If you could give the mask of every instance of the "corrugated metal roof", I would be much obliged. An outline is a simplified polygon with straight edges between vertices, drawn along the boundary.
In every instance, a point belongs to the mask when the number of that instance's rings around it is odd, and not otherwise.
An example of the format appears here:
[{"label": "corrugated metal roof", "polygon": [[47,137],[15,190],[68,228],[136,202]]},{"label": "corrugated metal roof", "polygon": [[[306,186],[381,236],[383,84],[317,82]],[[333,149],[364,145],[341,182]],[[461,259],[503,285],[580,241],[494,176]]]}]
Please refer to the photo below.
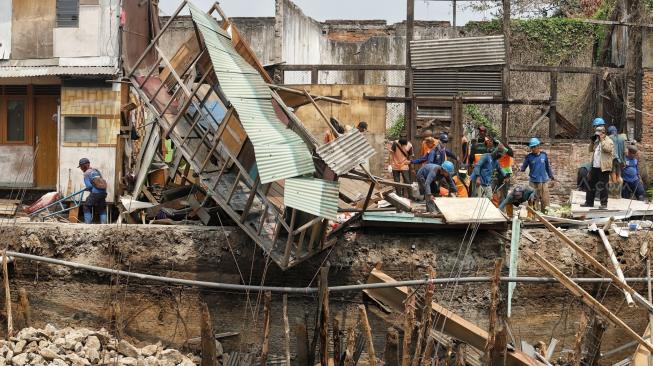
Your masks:
[{"label": "corrugated metal roof", "polygon": [[375,150],[369,143],[363,134],[356,129],[352,129],[351,131],[339,137],[332,141],[317,148],[316,152],[333,171],[339,175],[345,174],[360,164],[366,161],[375,154]]},{"label": "corrugated metal roof", "polygon": [[448,39],[411,41],[411,66],[416,69],[446,68],[470,66],[491,65],[499,65],[505,63],[505,48],[503,36],[488,36],[486,37],[473,37]]},{"label": "corrugated metal roof", "polygon": [[335,220],[337,215],[339,195],[339,183],[313,178],[291,178],[285,180],[284,189],[284,202],[285,206],[294,208],[317,216],[324,217],[331,220]]},{"label": "corrugated metal roof", "polygon": [[202,35],[213,64],[220,87],[234,107],[247,134],[253,144],[261,183],[266,184],[274,181],[313,173],[315,169],[311,152],[301,138],[293,131],[287,128],[277,117],[273,107],[270,89],[258,72],[241,57],[233,47],[228,35],[223,31],[215,20],[193,4],[189,3],[191,15]]},{"label": "corrugated metal roof", "polygon": [[83,67],[63,66],[23,66],[19,67],[9,66],[0,67],[0,78],[11,78],[26,77],[49,76],[78,75],[116,75],[119,70],[115,67],[87,66]]},{"label": "corrugated metal roof", "polygon": [[421,69],[414,71],[413,78],[413,83],[414,93],[418,96],[442,96],[457,95],[463,93],[500,93],[502,86],[502,74],[500,71],[490,72],[443,71],[436,69]]},{"label": "corrugated metal roof", "polygon": [[417,117],[419,118],[445,120],[452,120],[451,110],[450,108],[428,107],[418,107],[417,112]]}]

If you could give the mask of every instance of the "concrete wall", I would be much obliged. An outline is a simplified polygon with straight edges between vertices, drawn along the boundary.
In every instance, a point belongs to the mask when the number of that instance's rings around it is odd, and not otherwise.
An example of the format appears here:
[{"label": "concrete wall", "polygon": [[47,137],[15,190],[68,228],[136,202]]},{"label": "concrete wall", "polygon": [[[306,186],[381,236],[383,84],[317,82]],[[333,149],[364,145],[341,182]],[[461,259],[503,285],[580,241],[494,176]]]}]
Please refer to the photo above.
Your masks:
[{"label": "concrete wall", "polygon": [[0,60],[9,58],[11,50],[11,28],[12,6],[12,1],[0,1]]},{"label": "concrete wall", "polygon": [[[283,21],[282,36],[283,41],[282,50],[282,61],[291,64],[314,64],[327,63],[330,61],[324,58],[322,51],[326,46],[326,41],[322,34],[322,27],[320,23],[310,17],[306,16],[299,7],[290,1],[286,0],[277,0],[282,2],[281,10],[277,8],[277,21]],[[282,16],[280,20],[279,16],[280,12]]]},{"label": "concrete wall", "polygon": [[33,146],[29,145],[0,145],[0,169],[3,173],[0,179],[0,186],[7,187],[29,187],[33,185],[33,169],[34,155]]}]

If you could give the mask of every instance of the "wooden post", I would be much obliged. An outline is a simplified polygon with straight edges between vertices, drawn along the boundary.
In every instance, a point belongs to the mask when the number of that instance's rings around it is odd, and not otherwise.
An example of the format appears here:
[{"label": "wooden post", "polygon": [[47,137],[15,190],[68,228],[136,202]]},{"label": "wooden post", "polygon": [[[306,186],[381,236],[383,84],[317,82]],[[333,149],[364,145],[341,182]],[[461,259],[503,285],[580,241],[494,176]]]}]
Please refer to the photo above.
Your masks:
[{"label": "wooden post", "polygon": [[319,84],[319,71],[317,67],[313,67],[311,70],[311,84],[315,85],[318,84]]},{"label": "wooden post", "polygon": [[407,5],[406,24],[406,50],[405,63],[406,67],[405,76],[405,96],[407,99],[405,106],[405,124],[407,135],[407,140],[411,142],[415,146],[416,131],[415,120],[416,116],[412,113],[413,111],[415,101],[413,95],[412,79],[413,79],[410,44],[413,39],[414,25],[414,6],[415,0],[406,0]]},{"label": "wooden post", "polygon": [[488,337],[484,352],[485,362],[490,365],[494,351],[496,336],[496,330],[498,318],[499,290],[501,270],[503,262],[502,258],[496,258],[495,263],[491,288],[491,300],[489,314]]},{"label": "wooden post", "polygon": [[353,361],[354,350],[356,338],[355,327],[356,329],[356,322],[349,327],[347,334],[347,344],[345,353],[344,366],[353,366],[354,362]]},{"label": "wooden post", "polygon": [[9,284],[9,278],[7,260],[7,254],[5,249],[2,257],[3,277],[5,297],[5,307],[7,319],[7,339],[13,335],[13,322],[12,311],[11,296]]},{"label": "wooden post", "polygon": [[402,348],[402,366],[408,366],[410,359],[410,352],[411,340],[414,327],[415,298],[415,292],[408,299],[405,306],[404,329],[404,336]]},{"label": "wooden post", "polygon": [[604,322],[595,315],[593,320],[592,325],[589,331],[589,334],[586,338],[587,346],[587,350],[588,366],[599,366],[601,357],[601,348],[602,338],[604,333],[606,329]]},{"label": "wooden post", "polygon": [[333,361],[334,365],[340,365],[341,355],[341,346],[340,331],[339,320],[334,317],[332,324],[333,349]]},{"label": "wooden post", "polygon": [[262,352],[261,350],[260,364],[263,366],[267,365],[267,361],[269,352],[270,324],[271,308],[271,291],[266,291],[264,298],[264,314],[263,333]]},{"label": "wooden post", "polygon": [[21,311],[23,323],[24,327],[30,327],[32,323],[31,320],[31,310],[27,293],[25,288],[21,287],[19,290],[19,304]]},{"label": "wooden post", "polygon": [[[419,366],[421,363],[420,357],[422,356],[422,352],[426,340],[430,334],[431,326],[431,318],[433,297],[435,285],[433,284],[427,284],[424,299],[424,303],[422,311],[422,318],[418,326],[418,336],[414,356],[412,362],[412,366]],[[429,278],[432,279],[436,276],[431,269]]]},{"label": "wooden post", "polygon": [[466,344],[461,342],[457,344],[456,349],[456,354],[455,365],[458,366],[465,366],[466,348]]},{"label": "wooden post", "polygon": [[[389,327],[386,336],[386,342],[384,352],[384,366],[399,366],[398,344],[399,336],[397,330],[393,327]],[[334,362],[334,364],[338,364]]]},{"label": "wooden post", "polygon": [[360,318],[366,343],[366,350],[368,354],[369,360],[369,366],[376,366],[377,364],[374,348],[372,335],[371,330],[367,316],[365,305],[362,304],[358,306]]},{"label": "wooden post", "polygon": [[216,366],[217,360],[217,356],[215,334],[207,304],[203,302],[200,304],[201,310],[201,343],[202,351],[201,366]]},{"label": "wooden post", "polygon": [[503,101],[502,108],[502,123],[501,127],[502,141],[508,142],[508,137],[509,105],[507,101],[510,97],[510,62],[511,46],[510,42],[511,34],[510,22],[511,18],[511,13],[510,0],[502,0],[503,10],[503,26],[502,24],[505,46],[505,62],[502,74],[502,97]]},{"label": "wooden post", "polygon": [[421,366],[428,366],[432,364],[433,353],[435,344],[435,341],[433,337],[429,334],[427,337],[425,350],[421,358],[422,358]]},{"label": "wooden post", "polygon": [[283,294],[283,307],[282,312],[283,310],[284,334],[284,348],[285,354],[286,366],[290,366],[291,362],[290,351],[290,332],[288,316],[288,299],[287,294]]},{"label": "wooden post", "polygon": [[309,344],[308,335],[305,324],[298,324],[296,328],[296,332],[297,340],[296,338],[297,346],[297,365],[309,365],[309,355],[308,357]]},{"label": "wooden post", "polygon": [[555,138],[556,131],[557,117],[557,111],[558,85],[558,72],[550,72],[550,94],[549,127],[549,138]]},{"label": "wooden post", "polygon": [[582,359],[582,346],[584,338],[586,331],[588,320],[586,312],[581,307],[581,315],[578,326],[575,336],[574,347],[573,359],[572,366],[580,366]]},{"label": "wooden post", "polygon": [[623,330],[625,334],[626,334],[650,351],[653,351],[653,346],[645,340],[637,333],[635,332],[619,318],[611,312],[584,290],[582,288],[549,262],[537,253],[529,253],[530,256],[547,271],[552,275],[557,278],[559,282],[582,301],[590,308],[594,311],[600,314],[609,320],[615,325]]},{"label": "wooden post", "polygon": [[328,273],[329,269],[326,265],[320,268],[320,289],[322,301],[321,306],[320,323],[319,328],[320,336],[319,351],[321,366],[328,365],[329,356],[328,352],[329,336],[328,328],[329,316],[329,303],[328,280]]}]

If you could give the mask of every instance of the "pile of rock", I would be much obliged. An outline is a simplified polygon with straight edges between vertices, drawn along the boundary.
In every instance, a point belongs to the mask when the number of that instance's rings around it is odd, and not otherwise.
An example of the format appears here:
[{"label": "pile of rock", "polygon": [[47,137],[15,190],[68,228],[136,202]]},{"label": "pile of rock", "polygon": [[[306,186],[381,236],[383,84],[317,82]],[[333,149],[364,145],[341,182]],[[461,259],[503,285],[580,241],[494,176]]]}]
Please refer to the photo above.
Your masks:
[{"label": "pile of rock", "polygon": [[25,365],[60,366],[110,365],[159,366],[193,366],[199,363],[199,359],[191,354],[187,356],[174,349],[164,349],[160,344],[150,345],[138,348],[124,340],[118,340],[110,335],[106,330],[94,331],[83,328],[79,329],[67,328],[59,330],[48,324],[44,329],[24,328],[15,337],[11,337],[9,341],[0,340],[0,365],[5,365],[21,366]]}]

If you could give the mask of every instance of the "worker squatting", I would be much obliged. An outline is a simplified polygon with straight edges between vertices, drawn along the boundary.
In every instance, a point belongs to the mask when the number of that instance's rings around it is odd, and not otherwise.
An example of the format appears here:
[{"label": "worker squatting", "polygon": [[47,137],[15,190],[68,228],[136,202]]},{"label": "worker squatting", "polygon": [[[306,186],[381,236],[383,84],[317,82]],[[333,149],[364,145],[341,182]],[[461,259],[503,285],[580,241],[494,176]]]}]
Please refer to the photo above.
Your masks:
[{"label": "worker squatting", "polygon": [[[549,189],[556,180],[549,158],[538,138],[531,138],[528,145],[529,151],[521,164],[515,165],[513,150],[508,145],[489,135],[486,126],[479,126],[473,139],[462,138],[462,156],[458,157],[447,146],[450,137],[444,132],[435,138],[432,131],[425,131],[418,152],[407,139],[397,139],[389,145],[389,169],[392,173],[394,181],[411,184],[411,167],[417,170],[415,175],[419,189],[419,197],[413,197],[409,189],[397,188],[398,195],[424,200],[428,211],[433,211],[435,207],[433,200],[435,196],[486,197],[494,201],[500,208],[512,216],[512,208],[525,202],[545,213],[550,203]],[[617,133],[615,126],[606,127],[603,118],[595,118],[592,122],[594,132],[588,145],[588,162],[582,165],[578,172],[578,187],[586,192],[586,202],[581,206],[594,207],[595,197],[600,199],[600,209],[607,209],[609,182],[617,182],[622,185],[621,198],[644,200],[644,190],[638,166],[637,147],[627,142],[625,135]],[[521,172],[528,172],[529,184],[510,187],[514,166]],[[456,171],[454,161],[460,167]]]}]

